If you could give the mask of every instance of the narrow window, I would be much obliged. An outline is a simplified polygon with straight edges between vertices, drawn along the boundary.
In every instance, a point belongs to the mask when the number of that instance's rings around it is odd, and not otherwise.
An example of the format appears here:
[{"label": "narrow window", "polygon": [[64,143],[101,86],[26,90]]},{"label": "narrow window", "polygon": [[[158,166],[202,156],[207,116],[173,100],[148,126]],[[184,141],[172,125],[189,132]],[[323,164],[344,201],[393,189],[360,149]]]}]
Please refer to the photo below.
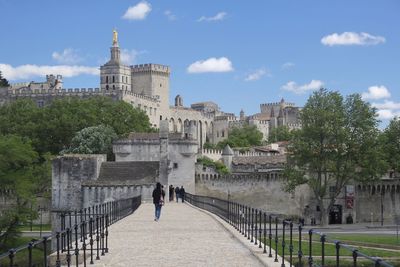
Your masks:
[{"label": "narrow window", "polygon": [[115,83],[115,76],[112,76],[112,82]]}]

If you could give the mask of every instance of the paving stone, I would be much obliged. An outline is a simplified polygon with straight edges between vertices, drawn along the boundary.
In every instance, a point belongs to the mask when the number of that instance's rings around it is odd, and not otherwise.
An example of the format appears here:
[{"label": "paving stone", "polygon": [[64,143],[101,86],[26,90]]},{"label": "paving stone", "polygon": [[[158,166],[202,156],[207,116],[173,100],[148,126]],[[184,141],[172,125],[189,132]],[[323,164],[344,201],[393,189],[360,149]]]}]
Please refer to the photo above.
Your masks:
[{"label": "paving stone", "polygon": [[154,205],[149,203],[142,204],[136,212],[113,225],[109,229],[109,253],[104,256],[93,265],[97,267],[104,266],[216,266],[263,266],[255,256],[225,228],[211,216],[185,204],[175,202],[166,204],[162,209],[160,221],[154,221]]}]

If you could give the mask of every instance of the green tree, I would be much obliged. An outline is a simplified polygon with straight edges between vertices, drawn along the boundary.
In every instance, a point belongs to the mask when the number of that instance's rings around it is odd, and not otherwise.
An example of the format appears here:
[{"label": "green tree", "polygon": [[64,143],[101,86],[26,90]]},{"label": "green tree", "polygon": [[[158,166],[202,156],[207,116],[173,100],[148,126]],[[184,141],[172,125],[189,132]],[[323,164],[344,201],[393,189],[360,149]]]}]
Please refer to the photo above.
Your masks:
[{"label": "green tree", "polygon": [[109,158],[112,156],[112,142],[118,137],[112,127],[103,125],[99,125],[85,128],[76,133],[72,139],[71,144],[69,148],[61,152],[61,154],[71,153],[82,154],[107,154]]},{"label": "green tree", "polygon": [[96,126],[101,124],[111,126],[120,138],[130,132],[147,132],[152,131],[147,115],[143,112],[122,101],[113,101],[112,99],[104,97],[96,97],[88,99],[81,99],[73,98],[56,100],[49,105],[43,108],[38,108],[32,100],[19,100],[9,104],[0,107],[0,134],[14,134],[30,138],[36,151],[42,154],[49,152],[54,155],[58,154],[62,150],[68,148],[75,133],[87,127]]},{"label": "green tree", "polygon": [[397,116],[391,120],[389,124],[385,129],[382,135],[382,142],[385,159],[388,163],[390,169],[396,174],[400,173],[400,120]]},{"label": "green tree", "polygon": [[8,87],[9,85],[9,81],[8,83],[7,79],[2,76],[2,72],[0,70],[0,87]]},{"label": "green tree", "polygon": [[29,220],[33,215],[29,205],[35,200],[35,194],[37,190],[37,185],[34,181],[34,164],[38,162],[38,155],[33,149],[29,141],[17,136],[0,136],[0,183],[3,189],[12,191],[14,204],[7,209],[3,210],[0,216],[0,247],[5,246],[15,238],[18,232],[16,226]]},{"label": "green tree", "polygon": [[357,94],[351,95],[345,99],[337,92],[333,92],[322,89],[312,94],[300,114],[302,129],[295,131],[295,135],[288,149],[288,163],[284,174],[287,178],[285,189],[292,192],[300,184],[309,184],[321,211],[320,221],[323,225],[327,223],[327,215],[335,203],[336,199],[346,185],[354,181],[365,182],[377,180],[385,170],[385,166],[379,142],[379,131],[377,127],[376,111]]},{"label": "green tree", "polygon": [[268,142],[271,143],[282,141],[288,141],[292,138],[292,134],[288,126],[279,126],[274,128],[269,132],[269,135]]},{"label": "green tree", "polygon": [[236,127],[230,130],[229,134],[227,139],[220,142],[217,145],[218,148],[223,149],[228,143],[230,147],[244,147],[257,146],[262,144],[262,137],[263,137],[262,133],[258,130],[256,126],[252,126],[246,125],[247,126],[240,127]]}]

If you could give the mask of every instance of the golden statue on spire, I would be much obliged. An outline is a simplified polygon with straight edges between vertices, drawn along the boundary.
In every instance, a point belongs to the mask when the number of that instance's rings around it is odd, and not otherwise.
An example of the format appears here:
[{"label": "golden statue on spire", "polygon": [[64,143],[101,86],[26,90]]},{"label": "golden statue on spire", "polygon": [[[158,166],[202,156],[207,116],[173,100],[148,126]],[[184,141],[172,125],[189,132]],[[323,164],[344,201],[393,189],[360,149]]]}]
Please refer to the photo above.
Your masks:
[{"label": "golden statue on spire", "polygon": [[116,29],[114,27],[113,32],[113,45],[118,45],[118,33]]}]

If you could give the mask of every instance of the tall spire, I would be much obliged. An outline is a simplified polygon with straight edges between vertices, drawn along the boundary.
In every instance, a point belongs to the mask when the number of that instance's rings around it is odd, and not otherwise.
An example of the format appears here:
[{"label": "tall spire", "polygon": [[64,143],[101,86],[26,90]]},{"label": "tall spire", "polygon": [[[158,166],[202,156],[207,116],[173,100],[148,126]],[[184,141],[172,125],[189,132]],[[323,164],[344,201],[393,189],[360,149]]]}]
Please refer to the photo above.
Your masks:
[{"label": "tall spire", "polygon": [[118,43],[118,33],[116,29],[114,27],[113,32],[113,45],[114,47],[118,47],[119,46]]},{"label": "tall spire", "polygon": [[115,28],[114,30],[113,28],[113,43],[111,49],[111,56],[110,63],[116,64],[120,64],[120,50],[118,42],[118,33]]}]

